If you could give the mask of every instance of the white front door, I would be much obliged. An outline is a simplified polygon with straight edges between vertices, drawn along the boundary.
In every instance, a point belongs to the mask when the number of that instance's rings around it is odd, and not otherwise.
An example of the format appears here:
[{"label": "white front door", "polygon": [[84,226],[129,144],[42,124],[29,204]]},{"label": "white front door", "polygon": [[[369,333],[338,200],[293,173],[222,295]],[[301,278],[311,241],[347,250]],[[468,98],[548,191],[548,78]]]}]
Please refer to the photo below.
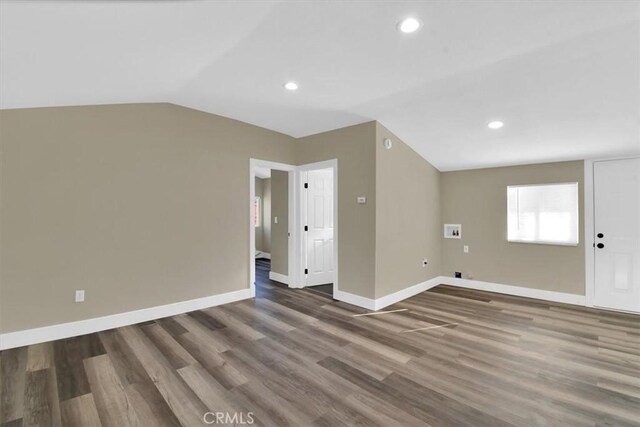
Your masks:
[{"label": "white front door", "polygon": [[334,268],[333,261],[334,239],[333,196],[334,190],[332,169],[322,169],[307,172],[305,193],[306,197],[306,218],[302,218],[305,222],[306,244],[306,286],[334,283]]},{"label": "white front door", "polygon": [[640,158],[632,159],[594,162],[594,206],[595,242],[593,246],[595,253],[595,286],[594,305],[605,308],[640,312]]}]

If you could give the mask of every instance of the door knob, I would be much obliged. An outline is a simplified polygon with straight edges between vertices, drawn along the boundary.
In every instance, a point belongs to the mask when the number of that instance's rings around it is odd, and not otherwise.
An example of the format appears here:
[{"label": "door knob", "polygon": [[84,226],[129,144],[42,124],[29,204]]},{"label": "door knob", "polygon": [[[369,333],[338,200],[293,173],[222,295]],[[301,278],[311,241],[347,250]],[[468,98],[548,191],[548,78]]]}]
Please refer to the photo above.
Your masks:
[{"label": "door knob", "polygon": [[597,236],[599,238],[603,238],[604,236],[604,234],[602,233],[598,233]]},{"label": "door knob", "polygon": [[597,246],[597,248],[601,248],[600,249],[604,248],[605,245],[602,243],[598,243]]}]

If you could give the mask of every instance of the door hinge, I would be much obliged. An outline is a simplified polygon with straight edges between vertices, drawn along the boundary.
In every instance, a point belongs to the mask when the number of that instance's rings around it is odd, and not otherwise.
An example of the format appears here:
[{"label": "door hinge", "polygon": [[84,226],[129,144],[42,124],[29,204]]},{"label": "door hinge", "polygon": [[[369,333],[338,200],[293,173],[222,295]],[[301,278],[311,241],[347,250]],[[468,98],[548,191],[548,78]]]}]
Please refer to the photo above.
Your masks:
[{"label": "door hinge", "polygon": [[308,274],[308,270],[309,269],[305,268],[304,273],[306,276]]},{"label": "door hinge", "polygon": [[304,188],[307,189],[308,189],[308,183],[304,183]]},{"label": "door hinge", "polygon": [[306,225],[305,224],[304,231],[308,231],[308,226]]}]

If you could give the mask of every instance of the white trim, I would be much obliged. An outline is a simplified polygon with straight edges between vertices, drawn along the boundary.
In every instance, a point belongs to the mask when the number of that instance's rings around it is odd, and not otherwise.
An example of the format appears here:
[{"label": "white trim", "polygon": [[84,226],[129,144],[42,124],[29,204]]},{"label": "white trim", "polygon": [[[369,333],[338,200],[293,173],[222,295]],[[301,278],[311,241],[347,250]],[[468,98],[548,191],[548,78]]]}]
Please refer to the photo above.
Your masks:
[{"label": "white trim", "polygon": [[507,237],[507,241],[508,243],[531,244],[543,245],[554,246],[560,246],[575,247],[579,246],[579,242],[577,243],[569,243],[559,242],[539,240],[534,241],[532,240],[509,240]]},{"label": "white trim", "polygon": [[375,300],[375,310],[379,310],[386,307],[430,289],[442,283],[442,277],[436,277],[431,279],[396,292],[382,297]]},{"label": "white trim", "polygon": [[500,284],[467,279],[454,278],[442,276],[439,279],[440,283],[464,288],[493,292],[510,295],[550,301],[583,306],[585,305],[585,296],[530,288],[526,287]]},{"label": "white trim", "polygon": [[340,301],[370,310],[376,310],[375,305],[375,300],[346,292],[337,290],[334,289],[334,293],[333,298]]},{"label": "white trim", "polygon": [[376,315],[387,314],[401,312],[408,311],[407,307],[402,309],[398,309],[385,311],[379,311],[367,313],[361,313],[352,315],[352,317],[360,317]]},{"label": "white trim", "polygon": [[589,307],[594,307],[595,285],[595,255],[593,245],[595,241],[594,204],[594,188],[593,175],[594,160],[584,160],[584,184],[583,188],[584,194],[584,237],[585,259],[585,305]]},{"label": "white trim", "polygon": [[278,282],[289,285],[289,277],[285,275],[276,272],[270,271],[269,274],[269,279]]},{"label": "white trim", "polygon": [[255,257],[257,259],[271,259],[271,254],[269,253],[264,252],[260,251],[257,251]]},{"label": "white trim", "polygon": [[[573,181],[568,182],[560,182],[537,184],[511,185],[507,185],[507,206],[508,218],[512,217],[511,216],[511,205],[510,201],[511,193],[509,190],[522,188],[535,187],[569,186],[570,185],[575,186],[576,201],[575,212],[574,212],[576,220],[576,242],[568,242],[545,240],[537,238],[530,240],[515,238],[510,238],[511,225],[509,218],[508,220],[507,233],[507,243],[539,244],[541,245],[564,246],[575,247],[579,246],[580,240],[580,189],[579,182]],[[517,215],[520,216],[519,208]],[[517,197],[519,201],[519,192]],[[520,204],[518,200],[518,205]]]},{"label": "white trim", "polygon": [[307,237],[307,233],[303,231],[305,225],[307,225],[307,210],[308,195],[304,184],[308,182],[308,172],[305,170],[299,170],[298,174],[300,183],[299,190],[299,198],[300,204],[298,208],[298,216],[300,220],[299,230],[301,231],[300,237],[299,270],[300,273],[298,283],[298,287],[302,288],[307,285],[307,275],[302,272],[308,267]]},{"label": "white trim", "polygon": [[253,297],[249,288],[186,301],[185,301],[106,316],[66,323],[25,330],[0,334],[0,350],[4,350],[17,347],[82,335],[139,323],[229,303]]},{"label": "white trim", "polygon": [[341,291],[334,293],[334,298],[347,303],[370,310],[377,311],[428,290],[441,284],[449,285],[464,288],[491,292],[569,304],[583,306],[585,305],[585,297],[581,295],[571,294],[530,288],[517,286],[500,284],[467,279],[460,279],[443,276],[439,276],[429,280],[385,296],[377,299],[372,299]]},{"label": "white trim", "polygon": [[295,283],[292,285],[289,280],[296,277],[298,266],[296,255],[296,246],[300,234],[296,226],[297,216],[297,205],[299,201],[298,195],[296,191],[297,167],[288,173],[288,192],[289,196],[288,201],[288,257],[287,285],[291,287],[295,287]]},{"label": "white trim", "polygon": [[[302,175],[309,170],[328,169],[333,169],[334,201],[333,205],[334,211],[334,248],[333,252],[334,260],[333,298],[340,300],[337,296],[339,292],[339,268],[338,264],[339,258],[338,254],[339,248],[339,228],[338,205],[338,159],[332,159],[298,166],[296,176],[296,185],[298,198],[300,202],[297,207],[297,217],[296,230],[302,230],[303,226],[302,222],[303,214],[303,182]],[[304,234],[300,232],[300,237],[295,239],[296,245],[296,262],[297,270],[292,287],[304,287],[306,283],[304,275],[304,263],[306,255],[304,241]],[[348,299],[350,294],[356,297],[363,298],[353,294],[345,293]]]},{"label": "white trim", "polygon": [[288,247],[288,254],[289,276],[291,276],[295,267],[295,253],[292,243],[296,241],[298,233],[294,226],[296,213],[295,207],[296,203],[296,195],[292,186],[295,178],[297,167],[292,165],[251,158],[249,160],[249,225],[249,268],[250,272],[249,279],[249,288],[251,292],[251,296],[255,298],[255,255],[256,251],[255,244],[255,227],[253,223],[253,214],[255,194],[255,187],[256,167],[261,167],[288,172],[288,194],[289,216],[288,221],[289,227],[288,232],[289,236]]}]

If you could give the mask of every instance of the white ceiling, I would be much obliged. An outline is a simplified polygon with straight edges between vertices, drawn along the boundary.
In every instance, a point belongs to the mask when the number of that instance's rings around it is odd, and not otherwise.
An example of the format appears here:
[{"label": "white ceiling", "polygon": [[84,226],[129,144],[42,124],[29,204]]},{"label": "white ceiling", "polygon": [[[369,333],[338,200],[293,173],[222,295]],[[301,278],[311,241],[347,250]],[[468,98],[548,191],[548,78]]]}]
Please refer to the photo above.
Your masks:
[{"label": "white ceiling", "polygon": [[[0,108],[143,102],[171,102],[260,125],[297,137],[377,119],[442,171],[447,170],[640,153],[640,1],[583,1],[363,1],[299,2],[178,0],[152,1],[1,1],[0,6]],[[421,31],[407,36],[396,31],[397,21],[412,14],[425,22]],[[486,123],[496,118],[505,121],[505,127],[497,131],[487,130]],[[295,79],[301,87],[294,93],[283,90],[282,83]]]}]

